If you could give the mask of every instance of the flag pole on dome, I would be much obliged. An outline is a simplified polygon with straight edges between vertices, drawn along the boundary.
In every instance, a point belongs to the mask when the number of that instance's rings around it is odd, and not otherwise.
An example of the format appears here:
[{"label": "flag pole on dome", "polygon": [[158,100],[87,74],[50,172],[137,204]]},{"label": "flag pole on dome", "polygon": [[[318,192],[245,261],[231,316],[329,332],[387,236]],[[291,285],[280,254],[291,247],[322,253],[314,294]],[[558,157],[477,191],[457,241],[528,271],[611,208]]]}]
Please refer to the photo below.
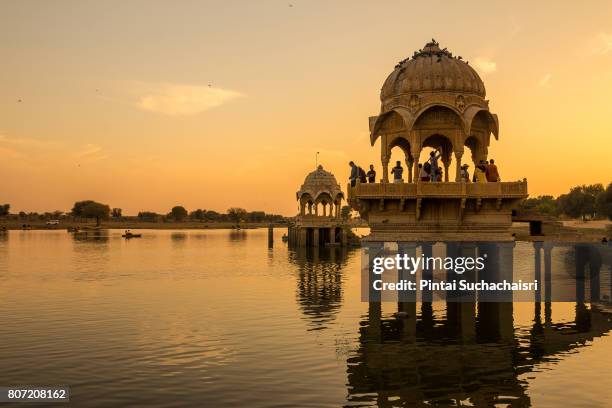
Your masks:
[{"label": "flag pole on dome", "polygon": [[318,157],[319,153],[317,150],[315,158],[315,168],[318,168]]}]

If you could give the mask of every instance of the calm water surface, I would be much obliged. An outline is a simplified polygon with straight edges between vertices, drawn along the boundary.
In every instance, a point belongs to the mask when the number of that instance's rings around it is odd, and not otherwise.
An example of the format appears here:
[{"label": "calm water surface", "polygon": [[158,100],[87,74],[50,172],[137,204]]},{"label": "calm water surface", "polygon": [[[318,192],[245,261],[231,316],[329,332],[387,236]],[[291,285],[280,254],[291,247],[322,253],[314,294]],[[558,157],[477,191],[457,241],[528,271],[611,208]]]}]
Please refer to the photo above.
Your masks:
[{"label": "calm water surface", "polygon": [[[70,384],[73,406],[242,406],[255,407],[426,406],[482,406],[543,407],[574,406],[609,407],[612,399],[612,347],[610,315],[586,304],[566,303],[543,304],[479,305],[471,322],[461,310],[442,303],[416,305],[418,315],[415,324],[393,317],[398,305],[384,302],[381,310],[360,301],[360,251],[325,250],[303,253],[288,251],[277,230],[274,249],[267,249],[267,230],[229,231],[143,231],[143,238],[125,241],[119,231],[111,230],[79,240],[63,231],[13,231],[0,237],[0,384]],[[531,245],[518,242],[515,252],[515,269],[532,267]]]}]

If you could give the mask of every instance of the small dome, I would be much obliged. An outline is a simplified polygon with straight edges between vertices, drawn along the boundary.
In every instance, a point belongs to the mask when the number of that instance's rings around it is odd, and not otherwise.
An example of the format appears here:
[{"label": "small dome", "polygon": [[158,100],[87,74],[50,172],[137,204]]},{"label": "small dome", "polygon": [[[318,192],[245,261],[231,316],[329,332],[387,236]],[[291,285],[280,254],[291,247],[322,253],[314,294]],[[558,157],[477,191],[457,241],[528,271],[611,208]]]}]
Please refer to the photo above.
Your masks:
[{"label": "small dome", "polygon": [[303,184],[297,194],[297,198],[299,201],[304,194],[309,194],[313,201],[317,199],[317,197],[323,193],[327,193],[331,198],[331,200],[336,200],[338,196],[343,197],[343,194],[339,185],[334,175],[330,172],[324,170],[322,165],[319,165],[316,170],[308,174],[305,179]]},{"label": "small dome", "polygon": [[405,59],[397,64],[394,70],[387,78],[381,90],[381,99],[383,103],[390,98],[404,94],[411,94],[425,92],[454,92],[475,95],[484,99],[486,93],[484,84],[476,71],[459,57],[455,57],[445,48],[440,50],[439,43],[433,40],[426,44],[423,49],[414,52],[413,56]]}]

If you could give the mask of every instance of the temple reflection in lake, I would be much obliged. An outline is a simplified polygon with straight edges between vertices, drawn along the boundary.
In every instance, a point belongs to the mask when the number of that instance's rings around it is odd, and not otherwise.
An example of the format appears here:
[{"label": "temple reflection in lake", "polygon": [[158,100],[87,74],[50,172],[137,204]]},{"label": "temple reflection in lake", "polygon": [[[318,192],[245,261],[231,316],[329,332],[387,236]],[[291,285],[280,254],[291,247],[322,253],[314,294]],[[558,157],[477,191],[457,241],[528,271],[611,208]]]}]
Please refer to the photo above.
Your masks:
[{"label": "temple reflection in lake", "polygon": [[[593,339],[607,334],[612,327],[609,310],[610,288],[610,247],[602,245],[537,243],[504,243],[501,247],[487,242],[489,253],[496,253],[500,261],[495,268],[500,274],[516,278],[513,265],[519,264],[518,275],[527,273],[536,278],[541,275],[544,283],[536,301],[525,303],[477,301],[477,296],[471,302],[449,296],[442,302],[433,294],[420,294],[433,301],[415,301],[411,299],[398,299],[396,304],[370,298],[367,311],[356,328],[358,335],[357,348],[350,351],[346,360],[347,406],[370,406],[391,407],[428,405],[488,407],[495,406],[528,407],[532,405],[525,376],[538,369],[538,365],[585,345]],[[299,266],[297,281],[297,299],[305,316],[311,319],[314,329],[322,329],[339,311],[343,303],[343,266],[348,252],[336,248],[310,249],[290,253],[290,260]],[[573,280],[573,317],[560,313],[555,319],[555,310],[567,312],[569,303],[554,303],[551,290],[559,290],[567,296],[566,278],[557,286],[553,274]],[[402,249],[416,254],[433,253],[440,250],[433,244],[409,244]],[[461,246],[452,243],[446,250],[455,255],[478,251],[478,245]],[[522,324],[516,319],[524,321],[527,313],[531,324]],[[418,271],[427,275],[436,271]],[[360,249],[367,255],[368,249]]]}]

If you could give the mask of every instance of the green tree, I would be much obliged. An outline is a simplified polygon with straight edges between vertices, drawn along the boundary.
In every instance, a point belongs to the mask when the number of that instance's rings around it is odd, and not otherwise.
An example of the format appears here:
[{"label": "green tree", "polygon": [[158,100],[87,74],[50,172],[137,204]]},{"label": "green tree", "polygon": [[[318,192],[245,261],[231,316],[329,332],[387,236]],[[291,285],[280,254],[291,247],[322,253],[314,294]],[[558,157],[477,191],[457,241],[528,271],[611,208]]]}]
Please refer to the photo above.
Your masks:
[{"label": "green tree", "polygon": [[154,212],[146,211],[140,211],[137,216],[141,221],[145,221],[152,222],[157,220],[160,216],[160,215]]},{"label": "green tree", "polygon": [[0,205],[0,216],[9,216],[10,204],[2,204],[4,205]]},{"label": "green tree", "polygon": [[563,213],[573,218],[584,217],[588,216],[595,219],[596,213],[597,197],[604,192],[603,185],[599,184],[595,184],[593,185],[588,185],[578,186],[571,188],[569,193],[561,195],[558,200],[559,204],[559,210]]},{"label": "green tree", "polygon": [[188,214],[187,210],[182,206],[174,206],[171,210],[169,215],[175,220],[178,221],[182,221],[186,218],[187,218]]},{"label": "green tree", "polygon": [[247,215],[247,211],[245,209],[236,207],[231,208],[227,210],[227,215],[228,217],[232,222],[239,223],[240,221],[245,219]]},{"label": "green tree", "polygon": [[520,205],[521,209],[531,210],[550,215],[554,216],[558,214],[559,211],[558,206],[558,200],[552,196],[546,195],[544,196],[540,196],[533,198],[529,198],[522,201]]},{"label": "green tree", "polygon": [[264,221],[266,217],[266,213],[263,211],[253,211],[248,213],[247,218],[250,222],[262,222]]},{"label": "green tree", "polygon": [[92,201],[91,201],[79,209],[82,217],[87,218],[96,218],[96,225],[99,226],[102,219],[108,219],[110,212],[110,208],[108,205]]},{"label": "green tree", "polygon": [[206,214],[206,210],[198,209],[193,211],[189,214],[189,216],[192,220],[193,219],[201,221],[205,219]]},{"label": "green tree", "polygon": [[350,206],[346,205],[341,207],[341,215],[342,219],[347,220],[349,220],[351,217],[352,209]]},{"label": "green tree", "polygon": [[597,214],[602,217],[609,218],[607,219],[612,220],[612,182],[607,187],[602,193],[598,195],[597,200],[596,206]]},{"label": "green tree", "polygon": [[120,208],[113,208],[111,214],[113,218],[121,218],[122,216],[122,209]]},{"label": "green tree", "polygon": [[215,221],[219,221],[222,215],[217,212],[212,210],[208,210],[207,212],[206,210],[205,218],[206,220]]},{"label": "green tree", "polygon": [[83,208],[89,204],[95,202],[92,200],[86,200],[82,201],[79,201],[75,202],[71,211],[72,216],[75,217],[84,217],[83,212]]}]

